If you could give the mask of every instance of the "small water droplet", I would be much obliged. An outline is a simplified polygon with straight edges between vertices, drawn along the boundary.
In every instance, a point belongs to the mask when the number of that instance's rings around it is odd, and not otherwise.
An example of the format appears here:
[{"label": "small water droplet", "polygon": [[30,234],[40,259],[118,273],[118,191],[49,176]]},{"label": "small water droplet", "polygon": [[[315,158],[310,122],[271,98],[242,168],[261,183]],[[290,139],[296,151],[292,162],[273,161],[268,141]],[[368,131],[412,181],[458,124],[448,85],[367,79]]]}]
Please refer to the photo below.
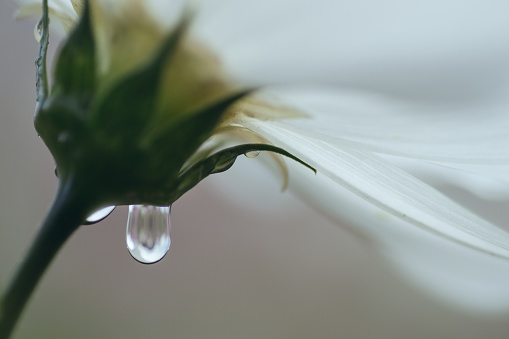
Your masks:
[{"label": "small water droplet", "polygon": [[126,237],[127,248],[134,259],[142,263],[149,264],[155,263],[162,259],[168,251],[171,243],[170,234],[170,207],[166,206],[134,205],[130,205],[127,224]]},{"label": "small water droplet", "polygon": [[43,22],[42,17],[35,26],[34,29],[34,36],[38,43],[41,39],[42,38],[43,30]]},{"label": "small water droplet", "polygon": [[257,157],[260,153],[259,149],[258,151],[250,151],[245,153],[244,155],[248,158],[253,158]]},{"label": "small water droplet", "polygon": [[60,143],[65,143],[69,142],[71,138],[71,134],[67,131],[63,131],[59,133],[57,137],[57,141]]},{"label": "small water droplet", "polygon": [[109,206],[98,210],[87,217],[85,222],[84,225],[89,225],[97,223],[103,220],[110,215],[115,208],[117,206]]}]

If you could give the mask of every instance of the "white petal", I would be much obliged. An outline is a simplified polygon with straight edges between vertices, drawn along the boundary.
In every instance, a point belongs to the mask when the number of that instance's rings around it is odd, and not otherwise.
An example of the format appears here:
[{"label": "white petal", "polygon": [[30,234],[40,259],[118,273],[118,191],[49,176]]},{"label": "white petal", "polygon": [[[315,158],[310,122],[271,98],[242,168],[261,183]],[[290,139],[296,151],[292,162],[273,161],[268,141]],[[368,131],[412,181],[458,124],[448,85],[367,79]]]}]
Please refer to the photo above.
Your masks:
[{"label": "white petal", "polygon": [[[60,25],[63,30],[68,34],[78,20],[78,15],[74,10],[70,1],[66,0],[49,0],[48,2],[50,19],[52,25],[56,23]],[[42,2],[37,0],[15,0],[19,8],[15,13],[16,19],[24,19],[32,17],[35,18],[39,18],[42,14]]]},{"label": "white petal", "polygon": [[[502,168],[491,166],[486,166],[481,170],[472,167],[468,172],[464,170],[459,170],[453,167],[446,166],[425,161],[421,161],[407,158],[390,156],[385,156],[386,159],[425,182],[435,187],[454,187],[465,190],[480,198],[487,200],[504,200],[509,198],[509,183],[505,181],[497,179],[506,176],[506,172],[502,173],[497,173]],[[462,169],[468,169],[465,165]],[[482,175],[477,173],[484,173]]]},{"label": "white petal", "polygon": [[471,311],[480,313],[509,311],[509,262],[450,242],[419,228],[413,227],[375,207],[319,173],[316,177],[306,169],[298,165],[290,164],[290,190],[314,207],[336,220],[340,226],[351,228],[361,241],[368,242],[368,249],[375,248],[374,255],[381,254],[395,265],[387,265],[388,269],[395,267],[403,276],[441,302],[445,302],[459,307],[463,311]]},{"label": "white petal", "polygon": [[509,183],[509,115],[507,111],[509,107],[509,93],[505,93],[504,98],[494,97],[489,101],[469,102],[460,106],[417,102],[366,93],[320,87],[287,90],[273,88],[283,101],[290,102],[298,109],[313,113],[313,119],[305,120],[289,120],[285,123],[289,129],[304,130],[311,135],[338,145],[347,144],[359,145],[376,153],[411,158],[444,164],[443,165],[494,177]]},{"label": "white petal", "polygon": [[247,118],[245,125],[276,145],[285,149],[315,167],[318,171],[331,178],[359,196],[392,214],[412,224],[462,244],[500,257],[509,258],[509,234],[490,224],[452,201],[428,185],[420,181],[382,159],[362,149],[345,145],[341,147],[307,136],[304,130],[297,133],[285,128],[279,122],[263,122]]},{"label": "white petal", "polygon": [[304,82],[329,83],[366,87],[386,92],[404,93],[427,97],[458,96],[462,98],[481,95],[497,86],[508,72],[506,60],[509,55],[505,32],[509,31],[509,23],[504,14],[509,11],[509,2],[476,0],[460,3],[456,0],[431,0],[417,4],[396,0],[384,0],[375,2],[367,0],[345,2],[300,0],[260,1],[235,0],[231,1],[206,1],[196,22],[195,32],[218,53],[229,69],[240,79],[255,84]]},{"label": "white petal", "polygon": [[[359,143],[377,152],[438,161],[480,164],[487,163],[509,163],[509,122],[509,101],[493,98],[491,102],[470,103],[460,106],[441,106],[434,103],[424,103],[368,93],[322,88],[287,91],[286,100],[306,111],[311,111],[316,118],[310,121],[293,121],[289,123],[317,134]],[[504,95],[509,95],[509,90]]]}]

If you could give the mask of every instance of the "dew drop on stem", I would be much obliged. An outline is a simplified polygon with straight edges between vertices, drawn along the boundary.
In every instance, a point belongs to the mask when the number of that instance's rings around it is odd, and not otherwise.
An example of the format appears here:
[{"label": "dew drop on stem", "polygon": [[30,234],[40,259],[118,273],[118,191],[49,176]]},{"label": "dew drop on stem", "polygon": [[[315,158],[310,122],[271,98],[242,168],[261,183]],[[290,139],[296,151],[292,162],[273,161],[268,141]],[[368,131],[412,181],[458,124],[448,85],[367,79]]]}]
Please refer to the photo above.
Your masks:
[{"label": "dew drop on stem", "polygon": [[34,31],[34,37],[39,43],[42,37],[43,31],[43,24],[42,17],[35,26]]}]

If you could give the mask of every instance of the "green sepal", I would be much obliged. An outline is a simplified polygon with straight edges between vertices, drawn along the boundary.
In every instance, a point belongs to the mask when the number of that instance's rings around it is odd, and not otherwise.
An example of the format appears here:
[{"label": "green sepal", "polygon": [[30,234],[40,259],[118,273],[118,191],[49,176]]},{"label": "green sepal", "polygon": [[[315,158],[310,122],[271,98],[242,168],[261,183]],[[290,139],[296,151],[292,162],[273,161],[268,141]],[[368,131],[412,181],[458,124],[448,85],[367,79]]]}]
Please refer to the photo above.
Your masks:
[{"label": "green sepal", "polygon": [[179,175],[178,184],[177,188],[173,190],[174,194],[169,201],[169,205],[170,205],[184,194],[195,186],[201,181],[212,174],[224,172],[225,171],[232,167],[238,156],[251,152],[268,151],[276,153],[287,157],[305,166],[311,170],[316,174],[316,170],[311,166],[290,153],[278,147],[265,144],[245,144],[224,149],[196,163]]},{"label": "green sepal", "polygon": [[[39,74],[38,68],[37,84],[38,92],[43,99],[37,106],[34,124],[39,135],[44,141],[53,155],[62,173],[67,172],[69,165],[74,161],[76,153],[80,151],[77,144],[81,142],[85,127],[84,119],[95,94],[96,86],[96,75],[95,44],[91,24],[91,12],[89,2],[85,1],[83,12],[80,20],[58,53],[55,65],[53,85],[49,94],[44,90],[43,73]],[[42,36],[41,47],[45,43],[47,48],[47,39]]]},{"label": "green sepal", "polygon": [[[184,18],[177,27],[167,38],[159,50],[149,62],[115,82],[111,88],[103,93],[92,109],[89,119],[92,128],[98,127],[97,130],[102,132],[105,139],[115,147],[127,140],[122,136],[129,135],[129,139],[135,142],[139,141],[139,136],[147,132],[146,128],[150,125],[151,118],[155,115],[158,99],[161,94],[159,90],[164,68],[171,61],[188,26],[188,21]],[[121,131],[118,135],[113,134],[114,131]]]},{"label": "green sepal", "polygon": [[64,176],[70,170],[74,163],[83,152],[83,144],[88,134],[84,120],[79,116],[71,113],[75,107],[75,101],[63,98],[52,102],[52,100],[46,100],[52,104],[49,110],[43,109],[37,117],[35,124],[36,129],[55,159],[59,170],[59,176]]},{"label": "green sepal", "polygon": [[102,187],[109,191],[103,195],[112,197],[108,199],[108,204],[142,204],[163,205],[175,196],[174,191],[179,184],[179,174],[185,163],[205,140],[211,136],[216,125],[221,117],[232,103],[246,95],[250,91],[244,91],[230,96],[193,113],[187,113],[182,115],[159,134],[151,134],[153,137],[146,141],[147,145],[131,145],[110,151],[104,148],[101,143],[95,143],[95,151],[87,152],[90,156],[81,166],[87,168],[85,174],[90,177],[94,174]]},{"label": "green sepal", "polygon": [[71,98],[74,102],[75,108],[73,109],[83,115],[86,114],[95,92],[97,79],[96,66],[95,43],[91,23],[91,11],[89,1],[85,1],[84,8],[79,22],[60,51],[58,57],[55,68],[54,81],[51,95],[55,98],[62,97]]},{"label": "green sepal", "polygon": [[[165,169],[165,173],[176,177],[185,163],[200,146],[204,142],[212,135],[214,129],[223,115],[230,106],[235,102],[250,94],[252,90],[247,90],[241,92],[232,94],[204,108],[199,109],[194,112],[185,113],[173,120],[168,122],[168,126],[162,125],[159,131],[148,135],[143,144],[146,148],[166,150],[167,157],[160,157],[158,163],[154,164],[155,167]],[[168,167],[169,163],[179,164],[176,166]]]}]

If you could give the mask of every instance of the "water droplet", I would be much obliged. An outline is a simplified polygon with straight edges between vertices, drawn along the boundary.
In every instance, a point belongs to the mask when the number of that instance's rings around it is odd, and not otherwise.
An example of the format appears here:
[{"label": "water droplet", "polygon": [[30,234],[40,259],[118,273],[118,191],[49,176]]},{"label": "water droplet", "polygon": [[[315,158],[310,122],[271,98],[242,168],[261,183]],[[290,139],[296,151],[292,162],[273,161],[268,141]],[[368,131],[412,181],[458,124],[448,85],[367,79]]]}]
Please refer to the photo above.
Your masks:
[{"label": "water droplet", "polygon": [[84,225],[89,225],[97,223],[103,220],[110,215],[113,210],[114,210],[116,206],[109,206],[98,210],[87,217],[85,222]]},{"label": "water droplet", "polygon": [[260,153],[259,149],[258,151],[250,151],[245,153],[244,155],[248,158],[253,158],[257,157]]},{"label": "water droplet", "polygon": [[162,259],[168,251],[171,243],[170,234],[170,207],[165,207],[145,205],[130,205],[127,224],[126,237],[127,248],[134,259],[142,263],[149,264],[155,263]]},{"label": "water droplet", "polygon": [[42,17],[35,26],[34,29],[34,36],[38,43],[41,39],[42,38],[43,30],[43,22]]},{"label": "water droplet", "polygon": [[71,134],[67,131],[63,131],[59,133],[57,137],[57,141],[60,143],[68,143],[71,138]]}]

